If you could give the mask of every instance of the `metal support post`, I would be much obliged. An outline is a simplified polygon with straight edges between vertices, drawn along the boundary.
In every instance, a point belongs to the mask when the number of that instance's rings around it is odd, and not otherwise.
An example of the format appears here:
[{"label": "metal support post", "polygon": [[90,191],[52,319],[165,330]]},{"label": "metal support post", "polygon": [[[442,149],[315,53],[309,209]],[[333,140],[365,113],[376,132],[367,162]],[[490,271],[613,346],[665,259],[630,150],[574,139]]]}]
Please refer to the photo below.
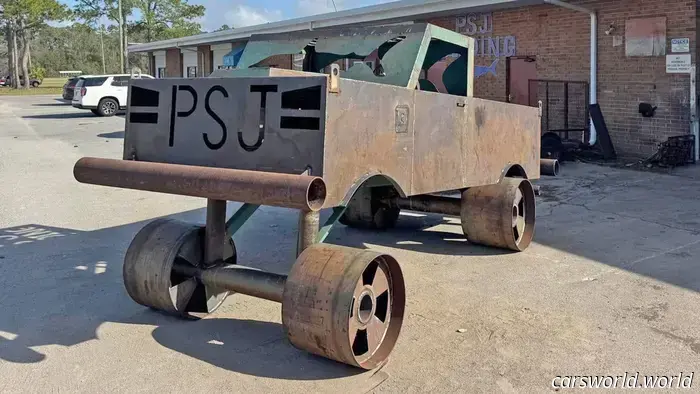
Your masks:
[{"label": "metal support post", "polygon": [[319,227],[320,215],[318,211],[308,211],[300,210],[299,217],[298,231],[297,250],[296,256],[298,257],[305,249],[316,242],[317,233],[319,232]]},{"label": "metal support post", "polygon": [[224,245],[226,234],[226,201],[222,200],[207,199],[206,225],[205,230],[205,237],[204,260],[205,265],[210,265],[223,260],[224,252]]}]

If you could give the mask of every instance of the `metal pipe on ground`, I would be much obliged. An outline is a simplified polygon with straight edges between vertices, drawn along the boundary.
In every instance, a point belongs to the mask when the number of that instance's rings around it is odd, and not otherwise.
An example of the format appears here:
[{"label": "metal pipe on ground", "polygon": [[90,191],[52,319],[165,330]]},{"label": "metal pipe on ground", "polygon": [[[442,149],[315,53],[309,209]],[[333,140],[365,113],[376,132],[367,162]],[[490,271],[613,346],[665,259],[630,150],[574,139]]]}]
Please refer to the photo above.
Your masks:
[{"label": "metal pipe on ground", "polygon": [[405,198],[398,197],[388,202],[392,205],[395,205],[402,209],[421,212],[425,212],[443,214],[451,216],[460,216],[461,208],[461,199],[459,198],[431,195],[418,195]]},{"label": "metal pipe on ground", "polygon": [[554,176],[558,176],[559,172],[559,164],[558,160],[554,159],[540,159],[540,173],[543,175]]},{"label": "metal pipe on ground", "polygon": [[317,211],[322,208],[326,197],[326,185],[322,178],[313,176],[242,170],[185,165],[85,157],[77,161],[74,167],[74,176],[77,181],[83,183],[206,198],[216,200],[232,201],[297,209],[308,211]]}]

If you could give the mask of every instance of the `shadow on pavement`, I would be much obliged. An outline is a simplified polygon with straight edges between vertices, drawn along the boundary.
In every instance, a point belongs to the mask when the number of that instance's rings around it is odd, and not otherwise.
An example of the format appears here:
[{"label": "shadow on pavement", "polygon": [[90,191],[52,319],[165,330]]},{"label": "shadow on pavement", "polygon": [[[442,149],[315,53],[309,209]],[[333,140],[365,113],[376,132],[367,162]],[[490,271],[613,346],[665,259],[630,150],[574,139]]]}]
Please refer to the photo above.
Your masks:
[{"label": "shadow on pavement", "polygon": [[161,345],[223,369],[256,376],[282,379],[307,380],[328,379],[356,375],[364,371],[296,349],[284,337],[281,324],[269,322],[226,318],[209,318],[190,323],[161,325],[152,332],[154,339]]},{"label": "shadow on pavement", "polygon": [[[165,347],[223,368],[248,374],[283,379],[326,379],[349,376],[363,371],[301,351],[289,344],[279,323],[223,318],[217,318],[217,313],[198,321],[186,321],[148,309],[134,302],[125,291],[122,279],[123,257],[132,238],[149,220],[121,226],[86,232],[32,224],[0,229],[0,274],[4,281],[0,299],[0,360],[16,363],[35,363],[43,361],[46,356],[34,348],[47,345],[74,346],[98,338],[96,332],[106,322],[154,326],[153,339]],[[250,232],[242,231],[238,240],[241,264],[256,266],[258,261],[270,262],[264,267],[285,274],[294,261],[292,245],[296,242],[288,236],[294,231],[295,215],[286,215],[284,220],[277,219],[278,213],[260,211],[257,219],[261,221]],[[260,248],[256,239],[279,225],[282,239],[275,248]],[[167,216],[201,224],[205,214],[204,208]]]},{"label": "shadow on pavement", "polygon": [[82,111],[80,112],[74,112],[51,114],[47,114],[31,115],[23,116],[23,118],[28,119],[73,119],[80,118],[97,117],[89,111]]},{"label": "shadow on pavement", "polygon": [[108,138],[124,138],[124,131],[114,131],[116,132],[102,133],[98,134],[97,137]]},{"label": "shadow on pavement", "polygon": [[[94,114],[88,110],[84,110],[79,112],[71,112],[51,114],[27,115],[22,117],[25,119],[49,119],[47,120],[56,119],[71,119],[90,118],[94,118],[98,119],[103,118]],[[126,113],[118,113],[113,116],[118,117],[124,117]]]},{"label": "shadow on pavement", "polygon": [[64,102],[58,101],[60,102],[52,103],[39,103],[33,104],[33,106],[44,107],[51,107],[70,106],[72,102],[68,101]]},{"label": "shadow on pavement", "polygon": [[[406,215],[402,213],[393,229],[385,230],[356,229],[337,224],[329,236],[327,241],[352,247],[365,248],[364,242],[368,243],[417,252],[443,255],[464,256],[486,256],[512,254],[516,252],[495,248],[486,247],[469,243],[464,235],[458,218],[445,217],[437,214],[416,214]],[[432,228],[442,224],[441,231]],[[323,223],[328,214],[322,217]]]}]

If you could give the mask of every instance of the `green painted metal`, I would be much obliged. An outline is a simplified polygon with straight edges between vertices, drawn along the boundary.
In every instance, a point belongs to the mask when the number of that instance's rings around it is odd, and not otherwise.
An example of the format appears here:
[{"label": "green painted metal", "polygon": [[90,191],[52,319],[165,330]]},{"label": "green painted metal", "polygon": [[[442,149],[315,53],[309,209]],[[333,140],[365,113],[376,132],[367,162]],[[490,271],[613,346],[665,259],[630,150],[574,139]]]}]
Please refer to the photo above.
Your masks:
[{"label": "green painted metal", "polygon": [[240,229],[259,207],[259,205],[245,203],[239,207],[239,208],[229,219],[226,223],[226,229],[229,236],[233,238],[236,232]]},{"label": "green painted metal", "polygon": [[[449,93],[465,96],[471,90],[467,86],[471,81],[466,72],[473,66],[468,64],[470,59],[469,50],[473,51],[473,41],[461,34],[429,24],[420,23],[411,25],[360,27],[261,35],[253,35],[247,44],[237,67],[241,71],[226,76],[258,76],[261,71],[243,71],[274,55],[291,54],[302,54],[307,58],[305,62],[306,71],[321,72],[329,65],[338,60],[348,59],[355,64],[340,73],[341,78],[405,87],[412,89],[425,86],[430,90],[430,85],[419,81],[421,73],[449,53],[459,53],[463,55],[447,68],[449,78],[443,81]],[[381,70],[373,70],[362,61],[376,51]]]},{"label": "green painted metal", "polygon": [[338,206],[333,208],[333,211],[331,215],[321,227],[316,237],[316,243],[322,243],[326,239],[333,227],[344,213],[346,209],[346,206]]},{"label": "green painted metal", "polygon": [[385,74],[382,76],[375,75],[365,64],[358,64],[351,68],[345,72],[341,72],[340,77],[344,78],[411,88],[410,82],[415,65],[415,59],[419,58],[424,35],[413,34],[408,36],[386,52],[380,62]]},{"label": "green painted metal", "polygon": [[289,55],[302,53],[303,49],[308,45],[309,39],[296,39],[292,38],[267,41],[255,40],[251,38],[242,54],[237,67],[242,69],[250,67],[272,56],[276,55],[289,54]]}]

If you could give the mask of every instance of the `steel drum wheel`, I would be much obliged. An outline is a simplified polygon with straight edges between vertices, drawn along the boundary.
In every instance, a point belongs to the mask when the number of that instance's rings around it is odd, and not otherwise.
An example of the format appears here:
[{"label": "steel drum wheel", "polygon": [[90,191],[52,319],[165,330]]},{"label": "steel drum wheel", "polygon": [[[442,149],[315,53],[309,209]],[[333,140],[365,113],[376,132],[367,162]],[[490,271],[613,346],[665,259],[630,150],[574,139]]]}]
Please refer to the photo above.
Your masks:
[{"label": "steel drum wheel", "polygon": [[469,242],[519,251],[525,250],[531,242],[534,234],[535,218],[535,194],[531,183],[527,179],[519,178],[504,178],[499,184],[469,188],[462,193],[461,210],[461,222],[463,231]]},{"label": "steel drum wheel", "polygon": [[[123,278],[127,292],[133,300],[142,305],[190,319],[197,319],[215,311],[230,293],[203,284],[195,278],[184,277],[171,271],[175,262],[188,264],[198,267],[203,266],[204,234],[204,227],[169,219],[157,219],[148,224],[136,234],[126,253],[123,269]],[[236,264],[236,249],[232,239],[227,236],[226,241],[223,265]]]},{"label": "steel drum wheel", "polygon": [[372,251],[325,244],[315,244],[305,250],[296,261],[287,279],[282,304],[282,317],[285,333],[294,346],[305,351],[364,369],[373,369],[385,362],[396,344],[403,320],[405,305],[405,289],[403,276],[398,262],[391,256]]}]

